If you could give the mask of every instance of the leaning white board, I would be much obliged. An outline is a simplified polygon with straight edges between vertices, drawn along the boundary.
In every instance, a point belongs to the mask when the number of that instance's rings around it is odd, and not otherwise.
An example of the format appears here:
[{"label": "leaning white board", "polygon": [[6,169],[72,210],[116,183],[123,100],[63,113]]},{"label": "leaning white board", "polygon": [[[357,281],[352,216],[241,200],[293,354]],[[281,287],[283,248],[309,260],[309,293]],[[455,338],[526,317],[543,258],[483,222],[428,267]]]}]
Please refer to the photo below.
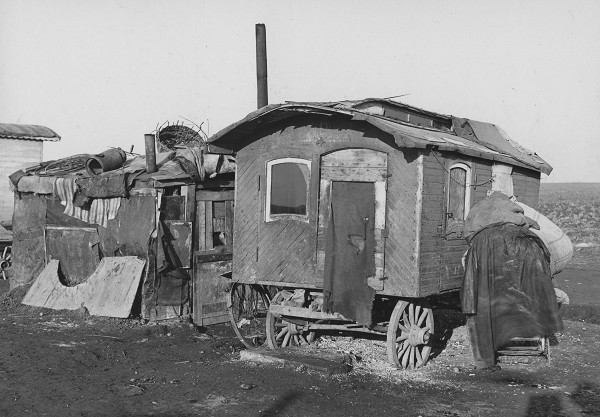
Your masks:
[{"label": "leaning white board", "polygon": [[75,310],[83,306],[87,308],[90,315],[125,318],[129,316],[134,299],[138,289],[142,273],[144,269],[145,261],[133,256],[123,257],[106,257],[102,259],[96,269],[85,282],[72,287],[65,286],[60,281],[58,275],[59,260],[51,260],[32,285],[23,300],[22,304],[59,310]]},{"label": "leaning white board", "polygon": [[517,201],[516,203],[522,207],[525,215],[538,223],[540,230],[531,228],[530,230],[540,237],[545,244],[551,254],[550,269],[553,276],[562,271],[571,259],[573,255],[573,247],[572,243],[566,234],[554,223],[546,217],[527,205]]}]

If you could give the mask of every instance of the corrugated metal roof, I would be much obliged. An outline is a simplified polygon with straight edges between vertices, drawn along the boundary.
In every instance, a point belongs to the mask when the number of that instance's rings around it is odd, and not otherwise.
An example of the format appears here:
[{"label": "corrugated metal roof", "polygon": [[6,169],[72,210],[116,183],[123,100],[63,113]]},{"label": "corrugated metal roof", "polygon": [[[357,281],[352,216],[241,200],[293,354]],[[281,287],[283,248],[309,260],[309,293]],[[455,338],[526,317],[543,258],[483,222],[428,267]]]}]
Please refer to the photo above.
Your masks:
[{"label": "corrugated metal roof", "polygon": [[[266,106],[251,113],[241,120],[223,129],[208,140],[210,152],[229,151],[234,152],[243,147],[248,143],[250,135],[262,127],[274,121],[280,121],[296,115],[309,113],[313,114],[336,115],[346,116],[353,120],[363,121],[393,136],[396,143],[399,147],[410,148],[419,148],[434,147],[442,151],[455,152],[470,156],[516,165],[543,172],[549,174],[553,168],[536,155],[532,156],[515,142],[503,138],[501,143],[498,138],[499,132],[495,126],[480,122],[470,121],[477,125],[477,131],[474,138],[463,135],[459,136],[453,133],[430,128],[419,127],[390,118],[366,113],[353,108],[354,102],[347,107],[340,102],[332,103],[301,103],[289,102],[284,104],[277,104]],[[503,146],[495,146],[499,143]]]},{"label": "corrugated metal roof", "polygon": [[53,141],[59,141],[60,137],[58,134],[48,127],[38,125],[18,124],[12,124],[0,123],[0,138],[32,140]]}]

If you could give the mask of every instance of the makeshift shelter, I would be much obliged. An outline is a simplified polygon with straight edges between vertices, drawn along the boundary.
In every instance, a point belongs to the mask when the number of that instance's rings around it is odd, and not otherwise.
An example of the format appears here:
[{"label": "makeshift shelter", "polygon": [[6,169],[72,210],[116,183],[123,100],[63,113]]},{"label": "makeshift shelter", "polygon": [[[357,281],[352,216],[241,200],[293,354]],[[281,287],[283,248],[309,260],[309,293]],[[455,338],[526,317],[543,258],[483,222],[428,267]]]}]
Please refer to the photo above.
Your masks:
[{"label": "makeshift shelter", "polygon": [[13,205],[13,196],[6,178],[16,170],[37,164],[41,162],[43,157],[43,145],[45,141],[60,141],[60,136],[50,129],[44,126],[20,124],[12,124],[0,123],[0,178],[4,178],[0,183],[0,224],[8,226],[12,223]]},{"label": "makeshift shelter", "polygon": [[195,322],[201,325],[228,320],[224,289],[229,281],[220,275],[230,269],[232,229],[233,174],[235,163],[231,157],[207,155],[202,147],[183,148],[156,155],[157,172],[148,173],[143,156],[126,159],[123,150],[112,149],[98,155],[82,155],[44,163],[13,174],[11,179],[15,188],[15,203],[12,287],[31,283],[38,279],[25,300],[29,304],[55,308],[78,308],[82,302],[90,306],[88,311],[111,316],[105,305],[123,300],[113,308],[116,317],[128,316],[132,307],[145,319],[156,320],[191,314]]}]

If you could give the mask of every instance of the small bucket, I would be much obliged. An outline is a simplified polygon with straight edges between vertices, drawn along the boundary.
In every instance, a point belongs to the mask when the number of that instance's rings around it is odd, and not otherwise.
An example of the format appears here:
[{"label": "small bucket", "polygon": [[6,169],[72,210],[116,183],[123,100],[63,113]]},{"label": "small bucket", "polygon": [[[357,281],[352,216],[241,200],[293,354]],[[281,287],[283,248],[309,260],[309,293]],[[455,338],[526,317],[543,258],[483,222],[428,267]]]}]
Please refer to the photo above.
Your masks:
[{"label": "small bucket", "polygon": [[96,176],[106,172],[121,168],[126,160],[126,153],[120,147],[115,149],[111,149],[100,154],[90,157],[86,162],[86,171],[92,176]]},{"label": "small bucket", "polygon": [[536,230],[532,228],[530,230],[540,237],[548,249],[551,255],[550,267],[552,276],[562,271],[570,261],[573,255],[573,247],[572,243],[566,234],[559,227],[546,217],[527,205],[520,202],[515,202],[523,208],[525,215],[538,223],[540,230]]}]

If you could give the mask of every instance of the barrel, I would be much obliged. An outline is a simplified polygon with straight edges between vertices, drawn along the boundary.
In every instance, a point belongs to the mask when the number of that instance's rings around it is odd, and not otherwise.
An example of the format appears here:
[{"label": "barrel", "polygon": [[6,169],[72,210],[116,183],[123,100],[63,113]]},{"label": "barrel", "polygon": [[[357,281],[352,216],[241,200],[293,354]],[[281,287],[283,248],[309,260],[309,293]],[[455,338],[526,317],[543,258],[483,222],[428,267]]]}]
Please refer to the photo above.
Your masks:
[{"label": "barrel", "polygon": [[537,211],[523,203],[516,201],[522,207],[525,215],[538,223],[540,230],[531,228],[530,230],[540,237],[549,251],[551,256],[550,265],[551,272],[553,276],[562,271],[566,266],[573,256],[573,247],[572,243],[568,237],[557,225]]},{"label": "barrel", "polygon": [[86,160],[86,171],[92,176],[96,176],[106,172],[121,168],[126,160],[126,154],[121,148],[114,148],[106,151],[100,154],[92,156]]}]

